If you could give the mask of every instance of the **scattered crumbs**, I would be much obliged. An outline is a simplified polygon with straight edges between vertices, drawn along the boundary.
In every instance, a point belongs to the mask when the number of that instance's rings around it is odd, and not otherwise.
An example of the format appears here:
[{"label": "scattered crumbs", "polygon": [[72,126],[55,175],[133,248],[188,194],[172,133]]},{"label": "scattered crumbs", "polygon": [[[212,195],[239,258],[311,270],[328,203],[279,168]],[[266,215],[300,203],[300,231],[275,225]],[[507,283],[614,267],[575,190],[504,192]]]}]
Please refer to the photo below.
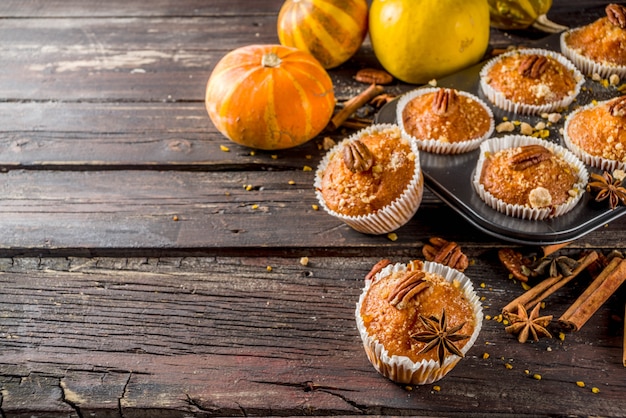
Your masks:
[{"label": "scattered crumbs", "polygon": [[491,315],[485,315],[485,319],[487,320],[491,320],[492,319]]},{"label": "scattered crumbs", "polygon": [[480,283],[480,287],[484,289],[486,286],[484,282],[482,283]]},{"label": "scattered crumbs", "polygon": [[497,315],[494,319],[498,322],[502,322],[503,318],[502,320],[502,315],[500,314],[501,315]]},{"label": "scattered crumbs", "polygon": [[278,155],[274,154],[273,155],[272,153],[271,158],[275,160],[278,159]]},{"label": "scattered crumbs", "polygon": [[309,160],[312,159],[312,155],[308,154],[306,156],[305,154],[305,159]]},{"label": "scattered crumbs", "polygon": [[230,196],[231,194],[231,193],[227,191],[223,194],[225,194],[225,196]]},{"label": "scattered crumbs", "polygon": [[503,319],[502,322],[503,325],[508,325],[509,323],[509,321],[507,319]]},{"label": "scattered crumbs", "polygon": [[178,221],[179,219],[180,218],[176,215],[175,214],[172,218],[173,221]]},{"label": "scattered crumbs", "polygon": [[224,152],[229,152],[230,150],[230,148],[224,145],[220,145],[220,150]]},{"label": "scattered crumbs", "polygon": [[522,288],[526,291],[530,289],[532,287],[525,282],[521,282],[521,284]]},{"label": "scattered crumbs", "polygon": [[404,390],[411,391],[413,390],[413,387],[411,386],[405,386],[404,388],[406,389]]},{"label": "scattered crumbs", "polygon": [[520,133],[523,135],[531,136],[534,132],[534,129],[530,124],[526,122],[522,122],[520,125]]},{"label": "scattered crumbs", "polygon": [[252,152],[251,150],[249,154],[250,156],[254,156],[256,155],[256,151],[252,150]]},{"label": "scattered crumbs", "polygon": [[536,380],[541,380],[542,378],[542,376],[540,374],[536,373],[531,376]]},{"label": "scattered crumbs", "polygon": [[392,233],[387,234],[387,238],[392,241],[396,241],[398,239],[398,235],[397,234],[392,232]]},{"label": "scattered crumbs", "polygon": [[593,73],[591,78],[592,78],[593,81],[600,81],[602,79],[600,75],[597,73]]},{"label": "scattered crumbs", "polygon": [[432,388],[434,392],[439,392],[441,391],[441,387],[438,385],[434,385],[436,386],[432,386],[434,387]]},{"label": "scattered crumbs", "polygon": [[428,83],[430,86],[435,87],[437,86],[437,80],[435,79],[433,79],[428,82]]},{"label": "scattered crumbs", "polygon": [[599,388],[595,387],[592,387],[591,392],[596,394],[600,392]]},{"label": "scattered crumbs", "polygon": [[496,126],[495,128],[497,133],[506,132],[510,132],[514,131],[515,127],[512,122],[504,121]]},{"label": "scattered crumbs", "polygon": [[259,208],[259,205],[258,204],[254,204],[250,207],[254,210],[255,210]]},{"label": "scattered crumbs", "polygon": [[315,204],[312,204],[311,206],[313,210],[317,211],[318,209],[319,211],[319,206]]},{"label": "scattered crumbs", "polygon": [[560,113],[550,113],[547,117],[548,121],[552,123],[556,123],[561,120],[562,116]]},{"label": "scattered crumbs", "polygon": [[483,359],[488,359],[490,357],[489,353],[485,352],[484,352],[482,356]]},{"label": "scattered crumbs", "polygon": [[617,90],[620,92],[625,92],[626,90],[626,83],[624,84],[623,84],[617,87]]},{"label": "scattered crumbs", "polygon": [[511,123],[513,123],[513,125],[518,126],[522,123],[520,120],[515,120]]},{"label": "scattered crumbs", "polygon": [[250,184],[246,185],[244,185],[244,189],[247,191],[251,191],[253,188],[254,187]]},{"label": "scattered crumbs", "polygon": [[300,260],[300,264],[303,266],[307,266],[309,262],[309,258],[305,256],[306,257],[301,257]]},{"label": "scattered crumbs", "polygon": [[266,268],[267,271],[270,272],[273,270],[271,266],[268,265]]},{"label": "scattered crumbs", "polygon": [[480,301],[485,301],[486,299],[486,297],[485,296],[481,296],[480,299]]},{"label": "scattered crumbs", "polygon": [[545,309],[546,307],[546,305],[544,301],[542,301],[540,307],[542,308],[540,309]]},{"label": "scattered crumbs", "polygon": [[578,387],[583,388],[585,387],[585,383],[582,381],[577,381],[576,384]]},{"label": "scattered crumbs", "polygon": [[531,374],[530,373],[530,371],[526,369],[525,371],[524,369],[524,373],[527,375]]},{"label": "scattered crumbs", "polygon": [[558,338],[562,341],[566,340],[565,339],[565,333],[563,332],[559,332]]},{"label": "scattered crumbs", "polygon": [[594,98],[591,102],[594,106],[598,104],[597,100],[595,99]]},{"label": "scattered crumbs", "polygon": [[552,350],[552,348],[548,346],[546,349],[546,351],[551,352]]},{"label": "scattered crumbs", "polygon": [[505,368],[511,370],[509,369],[513,369],[513,365],[507,362],[507,363],[504,364]]},{"label": "scattered crumbs", "polygon": [[508,116],[507,118],[506,116],[501,119],[504,121],[508,121]]},{"label": "scattered crumbs", "polygon": [[326,151],[327,151],[333,147],[336,143],[332,138],[328,137],[324,137],[323,140],[322,144],[322,148]]},{"label": "scattered crumbs", "polygon": [[295,185],[295,181],[293,180],[289,180],[288,183],[290,185]]},{"label": "scattered crumbs", "polygon": [[483,309],[488,309],[491,307],[487,305],[485,305],[484,304]]},{"label": "scattered crumbs", "polygon": [[312,167],[306,165],[303,167],[303,171],[312,171]]}]

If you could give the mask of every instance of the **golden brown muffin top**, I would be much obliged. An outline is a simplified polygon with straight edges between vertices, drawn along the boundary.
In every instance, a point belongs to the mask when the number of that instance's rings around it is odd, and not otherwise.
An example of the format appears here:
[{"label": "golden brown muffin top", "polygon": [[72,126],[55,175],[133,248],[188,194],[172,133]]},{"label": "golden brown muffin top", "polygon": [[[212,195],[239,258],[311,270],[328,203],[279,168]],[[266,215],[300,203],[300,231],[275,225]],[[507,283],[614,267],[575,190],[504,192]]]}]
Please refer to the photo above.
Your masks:
[{"label": "golden brown muffin top", "polygon": [[[425,272],[423,279],[427,282],[428,286],[412,298],[400,309],[390,303],[389,297],[408,275],[412,272],[421,270],[421,265],[417,263],[408,265],[407,271],[396,271],[373,282],[367,292],[361,306],[360,313],[368,334],[378,340],[387,350],[390,355],[406,356],[414,362],[425,360],[439,361],[436,349],[419,354],[427,344],[416,340],[410,336],[427,331],[419,318],[420,314],[426,317],[435,317],[440,320],[444,308],[448,330],[464,323],[458,334],[471,336],[476,326],[472,305],[465,297],[458,282],[448,282],[441,276],[435,273]],[[463,348],[470,338],[455,343],[459,350]]]},{"label": "golden brown muffin top", "polygon": [[365,215],[376,212],[388,205],[401,196],[409,184],[415,173],[416,156],[411,149],[409,141],[401,137],[399,128],[393,127],[361,135],[358,139],[360,143],[366,146],[372,158],[372,164],[368,169],[361,171],[352,171],[346,162],[344,151],[347,146],[351,146],[351,142],[344,142],[342,149],[335,149],[329,159],[328,164],[322,174],[321,187],[320,191],[328,208],[338,213],[350,216]]},{"label": "golden brown muffin top", "polygon": [[615,161],[626,162],[626,95],[600,103],[599,105],[582,109],[571,115],[568,124],[566,134],[570,141],[592,156],[599,157]]},{"label": "golden brown muffin top", "polygon": [[577,83],[574,72],[556,59],[550,56],[539,54],[525,54],[521,52],[500,57],[493,65],[485,76],[485,80],[492,88],[501,93],[509,100],[513,102],[538,106],[560,101],[575,92]]},{"label": "golden brown muffin top", "polygon": [[598,63],[606,65],[618,65],[622,66],[626,65],[626,29],[611,22],[608,17],[602,17],[591,24],[575,29],[566,35],[565,42],[567,46],[581,55],[586,57]]},{"label": "golden brown muffin top", "polygon": [[487,133],[491,125],[491,117],[485,107],[472,98],[458,93],[455,89],[442,89],[417,96],[409,101],[402,112],[403,123],[405,131],[417,139],[431,139],[446,143],[460,142],[482,137]]},{"label": "golden brown muffin top", "polygon": [[576,169],[563,158],[555,154],[548,148],[541,145],[530,145],[505,149],[488,155],[484,162],[481,174],[480,182],[489,193],[507,203],[536,208],[556,206],[564,203],[577,194],[574,188],[578,181]]}]

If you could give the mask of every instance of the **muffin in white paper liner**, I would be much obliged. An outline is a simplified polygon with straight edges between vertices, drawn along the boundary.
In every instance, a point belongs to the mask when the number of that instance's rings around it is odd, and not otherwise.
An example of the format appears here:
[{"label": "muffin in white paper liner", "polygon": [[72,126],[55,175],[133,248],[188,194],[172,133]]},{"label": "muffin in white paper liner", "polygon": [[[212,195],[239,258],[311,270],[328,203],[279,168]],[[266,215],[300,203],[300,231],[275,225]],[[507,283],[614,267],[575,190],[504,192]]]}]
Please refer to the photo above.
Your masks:
[{"label": "muffin in white paper liner", "polygon": [[585,75],[590,77],[597,74],[602,78],[607,79],[614,74],[618,76],[622,80],[626,75],[626,66],[607,62],[599,62],[585,56],[575,49],[570,46],[567,42],[568,37],[575,31],[580,30],[580,28],[574,28],[562,33],[560,37],[560,45],[561,53],[566,57]]},{"label": "muffin in white paper liner", "polygon": [[[554,51],[537,48],[526,48],[524,49],[516,49],[500,55],[491,59],[484,65],[479,74],[481,88],[486,97],[496,106],[506,111],[524,115],[537,115],[552,112],[569,106],[579,94],[582,87],[585,81],[584,75],[578,70],[574,64],[563,55]],[[493,88],[489,83],[488,73],[496,63],[505,58],[516,55],[533,55],[535,54],[551,57],[571,71],[576,82],[574,90],[562,99],[540,105],[535,105],[513,101],[509,99],[501,92]],[[503,73],[502,77],[508,76]]]},{"label": "muffin in white paper liner", "polygon": [[[374,276],[373,280],[366,280],[355,311],[356,323],[367,357],[376,370],[384,376],[397,383],[417,385],[429,384],[438,381],[451,371],[462,358],[454,354],[448,353],[441,365],[435,360],[423,360],[416,363],[406,356],[390,354],[386,348],[373,336],[369,336],[360,312],[364,300],[372,284],[379,279],[395,272],[401,272],[407,270],[407,265],[400,263],[396,263],[387,266]],[[464,356],[475,343],[482,328],[483,314],[479,298],[475,291],[469,278],[461,272],[438,263],[425,261],[423,267],[423,271],[437,274],[450,283],[454,281],[458,282],[460,290],[473,309],[474,323],[474,330],[467,342],[460,350]]]},{"label": "muffin in white paper liner", "polygon": [[[581,199],[585,191],[589,176],[587,169],[574,153],[564,147],[545,140],[529,136],[519,135],[509,135],[490,139],[482,143],[472,182],[475,189],[482,200],[491,207],[509,216],[530,220],[542,220],[559,216],[571,211]],[[488,192],[480,181],[482,173],[483,165],[488,155],[493,154],[505,149],[514,148],[534,144],[541,145],[551,150],[575,168],[578,180],[572,189],[575,193],[565,203],[554,206],[533,208],[528,205],[510,204],[494,196]]]},{"label": "muffin in white paper liner", "polygon": [[375,212],[366,215],[350,216],[340,213],[329,208],[326,203],[322,193],[322,176],[329,162],[334,155],[341,152],[346,144],[364,135],[387,129],[397,129],[399,140],[401,136],[399,127],[394,124],[376,124],[359,131],[344,139],[329,150],[320,163],[315,175],[314,186],[317,199],[324,210],[330,215],[339,219],[357,231],[369,234],[384,234],[394,231],[408,222],[414,215],[420,206],[423,195],[424,180],[419,160],[419,150],[415,141],[408,141],[412,152],[415,157],[415,165],[412,177],[402,194],[386,206]]},{"label": "muffin in white paper liner", "polygon": [[[612,99],[594,103],[590,103],[577,109],[568,115],[564,125],[563,134],[563,139],[565,146],[577,156],[584,163],[592,167],[609,172],[610,173],[617,169],[622,170],[626,170],[626,162],[622,161],[609,159],[599,156],[593,155],[586,151],[575,143],[569,132],[569,128],[571,123],[577,116],[582,111],[605,105],[612,100]],[[588,126],[589,131],[596,128],[595,126]],[[620,146],[620,142],[614,142],[615,146]]]},{"label": "muffin in white paper liner", "polygon": [[[441,89],[440,87],[434,87],[430,88],[421,88],[413,90],[402,95],[398,100],[396,107],[396,119],[398,124],[402,131],[402,135],[416,141],[420,150],[440,154],[459,154],[471,151],[479,147],[481,142],[490,137],[495,128],[495,124],[493,112],[489,106],[482,100],[478,97],[465,91],[455,90],[458,95],[464,98],[470,99],[477,103],[484,109],[490,120],[490,125],[486,133],[480,136],[457,142],[444,142],[434,138],[424,138],[415,136],[408,132],[404,125],[403,116],[403,112],[408,103],[416,97],[426,94],[434,93]],[[462,108],[458,110],[462,113]]]}]

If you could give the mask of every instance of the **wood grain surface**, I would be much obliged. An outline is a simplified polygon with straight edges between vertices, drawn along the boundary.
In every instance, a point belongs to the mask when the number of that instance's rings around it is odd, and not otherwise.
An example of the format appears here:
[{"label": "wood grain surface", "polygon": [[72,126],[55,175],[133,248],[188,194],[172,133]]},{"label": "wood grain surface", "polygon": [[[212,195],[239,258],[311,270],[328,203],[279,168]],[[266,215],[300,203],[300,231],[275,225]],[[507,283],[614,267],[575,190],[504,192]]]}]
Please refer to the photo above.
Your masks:
[{"label": "wood grain surface", "polygon": [[[398,239],[360,234],[315,208],[314,171],[325,153],[324,137],[338,141],[353,131],[326,132],[296,149],[273,152],[251,150],[228,141],[211,124],[204,107],[204,90],[212,68],[228,50],[254,43],[277,43],[276,19],[282,0],[149,1],[7,0],[0,2],[0,345],[0,417],[163,417],[337,415],[488,416],[624,416],[626,409],[626,369],[622,364],[626,288],[620,288],[579,332],[563,332],[555,321],[549,326],[555,337],[521,345],[497,319],[501,308],[524,291],[497,259],[497,250],[510,246],[529,253],[540,249],[509,244],[476,229],[427,189],[416,217],[396,232]],[[408,387],[393,383],[377,373],[367,360],[354,323],[354,309],[366,274],[381,257],[400,262],[423,258],[421,248],[433,235],[458,242],[471,261],[467,273],[482,299],[486,319],[478,341],[456,368],[436,385]],[[613,250],[626,251],[626,218],[596,229],[558,252],[572,257],[593,249],[605,255]],[[339,103],[367,88],[353,79],[357,69],[379,66],[368,39],[352,59],[330,73]],[[549,15],[557,23],[573,26],[588,23],[603,14],[604,1],[555,1]],[[559,317],[592,280],[587,272],[547,299],[543,313]],[[547,36],[533,29],[507,32],[491,29],[490,49],[529,44]],[[395,81],[385,92],[397,95],[416,87]]]}]

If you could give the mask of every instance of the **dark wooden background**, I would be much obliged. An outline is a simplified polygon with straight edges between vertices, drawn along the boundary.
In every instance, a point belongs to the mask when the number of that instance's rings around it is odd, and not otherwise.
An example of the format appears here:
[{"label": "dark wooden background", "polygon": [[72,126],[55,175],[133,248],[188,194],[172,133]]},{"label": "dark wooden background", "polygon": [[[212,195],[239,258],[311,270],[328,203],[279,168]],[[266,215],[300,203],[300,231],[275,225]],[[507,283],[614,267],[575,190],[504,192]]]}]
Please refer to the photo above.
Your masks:
[{"label": "dark wooden background", "polygon": [[[625,289],[620,289],[580,332],[521,345],[495,320],[486,320],[480,338],[465,358],[439,385],[407,388],[379,376],[367,361],[354,325],[354,307],[366,272],[383,256],[402,262],[421,257],[421,246],[433,235],[459,242],[472,262],[467,272],[483,299],[485,314],[494,316],[522,290],[497,260],[497,250],[512,245],[478,231],[428,191],[415,218],[397,231],[398,240],[360,234],[311,206],[317,203],[312,189],[314,170],[324,153],[320,146],[323,135],[296,149],[276,152],[251,151],[231,143],[214,129],[204,109],[204,87],[214,65],[228,50],[254,43],[277,43],[276,18],[282,1],[200,0],[107,1],[3,0],[0,4],[0,417],[175,417],[225,415],[342,415],[517,416],[623,416],[626,412],[626,370],[622,365]],[[562,254],[626,249],[626,220],[618,220],[570,244]],[[352,78],[359,68],[379,66],[367,40],[353,59],[330,73],[340,102],[366,88]],[[587,23],[603,14],[604,1],[555,1],[549,17],[569,27]],[[558,316],[575,300],[590,278],[584,276],[548,299],[545,313]],[[491,49],[523,44],[546,37],[535,30],[506,32],[493,29]],[[397,82],[385,89],[396,95],[415,87]],[[329,135],[338,141],[350,131],[339,131]]]}]

